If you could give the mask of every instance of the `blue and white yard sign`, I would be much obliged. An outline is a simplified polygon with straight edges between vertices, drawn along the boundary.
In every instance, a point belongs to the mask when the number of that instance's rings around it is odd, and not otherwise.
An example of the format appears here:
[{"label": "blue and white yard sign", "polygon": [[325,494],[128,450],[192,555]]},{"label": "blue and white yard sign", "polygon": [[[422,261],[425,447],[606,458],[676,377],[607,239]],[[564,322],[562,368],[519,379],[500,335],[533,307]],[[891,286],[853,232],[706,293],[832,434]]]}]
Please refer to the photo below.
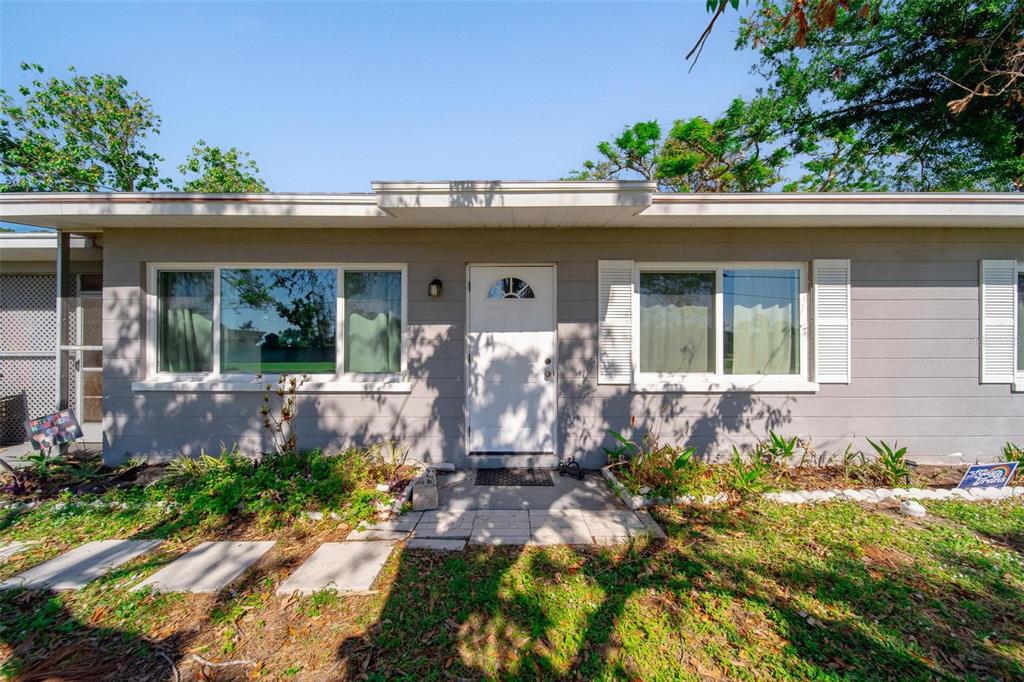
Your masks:
[{"label": "blue and white yard sign", "polygon": [[992,464],[980,464],[971,466],[959,484],[957,488],[1002,488],[1011,480],[1018,466],[1018,461]]}]

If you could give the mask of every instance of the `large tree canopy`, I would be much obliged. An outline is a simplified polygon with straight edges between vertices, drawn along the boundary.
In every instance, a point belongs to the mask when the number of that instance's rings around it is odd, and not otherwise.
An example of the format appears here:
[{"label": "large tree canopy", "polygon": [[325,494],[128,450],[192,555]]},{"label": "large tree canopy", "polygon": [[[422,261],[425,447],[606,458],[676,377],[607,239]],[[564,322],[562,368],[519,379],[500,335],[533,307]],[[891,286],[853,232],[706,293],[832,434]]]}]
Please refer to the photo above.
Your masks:
[{"label": "large tree canopy", "polygon": [[[757,0],[756,10],[742,21],[737,48],[755,49],[760,57],[756,68],[767,82],[747,104],[734,104],[714,123],[700,119],[678,122],[663,142],[656,121],[642,124],[658,131],[657,142],[645,139],[636,125],[614,140],[597,145],[602,159],[587,163],[571,177],[623,177],[631,175],[660,180],[661,190],[720,191],[754,191],[775,188],[792,191],[861,191],[1024,190],[1024,6],[1020,0],[792,0]],[[740,4],[731,0],[708,0],[716,21],[729,6]],[[722,144],[710,145],[703,138],[703,130],[717,131]],[[678,149],[683,165],[670,163],[671,149]],[[642,163],[632,163],[629,151]]]},{"label": "large tree canopy", "polygon": [[1017,0],[897,0],[872,4],[870,12],[837,12],[832,25],[809,31],[793,20],[787,21],[790,0],[761,0],[758,9],[742,23],[739,45],[758,48],[761,58],[759,69],[769,83],[765,96],[792,103],[792,110],[782,124],[789,126],[794,144],[820,136],[848,136],[876,158],[869,169],[887,190],[1024,190],[1024,80],[1010,81],[1011,76],[997,77],[992,70],[1020,59],[1024,48],[1024,6]]},{"label": "large tree canopy", "polygon": [[3,174],[0,187],[4,191],[40,191],[153,190],[159,187],[159,155],[146,151],[143,143],[148,135],[159,133],[160,119],[153,111],[150,101],[128,88],[124,77],[105,74],[81,75],[72,70],[69,79],[42,78],[43,70],[39,65],[21,64],[24,71],[39,74],[30,84],[19,87],[20,103],[6,90],[0,90],[0,168]]},{"label": "large tree canopy", "polygon": [[[147,150],[145,144],[149,136],[159,134],[161,121],[148,99],[129,89],[125,77],[107,74],[81,75],[71,68],[69,78],[42,78],[43,68],[33,64],[22,64],[22,70],[34,76],[30,82],[19,87],[16,95],[0,88],[0,191],[133,191],[156,190],[162,187],[176,188],[170,179],[159,177],[161,156]],[[179,170],[186,179],[181,190],[200,192],[269,192],[255,163],[242,151],[209,146],[200,140]]]}]

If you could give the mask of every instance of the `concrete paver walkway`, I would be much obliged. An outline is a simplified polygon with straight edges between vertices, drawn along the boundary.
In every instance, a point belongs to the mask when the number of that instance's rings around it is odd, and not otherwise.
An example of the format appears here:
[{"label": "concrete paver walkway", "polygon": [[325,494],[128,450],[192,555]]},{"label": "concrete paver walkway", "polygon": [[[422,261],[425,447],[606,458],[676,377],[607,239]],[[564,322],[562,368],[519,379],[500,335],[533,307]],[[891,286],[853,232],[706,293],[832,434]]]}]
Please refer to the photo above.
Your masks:
[{"label": "concrete paver walkway", "polygon": [[243,542],[204,542],[169,564],[136,586],[136,590],[151,587],[155,592],[216,593],[238,578],[252,564],[259,559],[274,546],[275,541]]},{"label": "concrete paver walkway", "polygon": [[[645,533],[659,539],[665,535],[649,515],[642,517],[629,510],[583,510],[579,509],[539,510],[530,509],[504,510],[481,509],[477,510],[438,510],[404,515],[395,520],[361,525],[347,537],[347,541],[360,540],[409,540],[408,547],[447,550],[458,548],[455,543],[528,545],[545,545],[562,544],[577,545],[622,543]],[[426,541],[454,541],[438,543]]]},{"label": "concrete paver walkway", "polygon": [[566,510],[570,509],[609,510],[622,509],[622,505],[614,493],[607,485],[599,473],[589,472],[582,481],[553,473],[554,486],[475,486],[475,470],[463,470],[437,476],[440,509],[445,510]]},{"label": "concrete paver walkway", "polygon": [[31,589],[68,590],[81,588],[109,571],[146,553],[160,545],[161,541],[106,540],[91,542],[71,550],[55,558],[31,568],[0,584],[0,589],[24,588]]},{"label": "concrete paver walkway", "polygon": [[366,593],[370,591],[374,581],[393,550],[395,543],[387,541],[362,541],[358,542],[332,542],[323,544],[289,577],[278,587],[277,594],[284,595],[295,593],[307,594],[326,589],[333,589],[348,593]]}]

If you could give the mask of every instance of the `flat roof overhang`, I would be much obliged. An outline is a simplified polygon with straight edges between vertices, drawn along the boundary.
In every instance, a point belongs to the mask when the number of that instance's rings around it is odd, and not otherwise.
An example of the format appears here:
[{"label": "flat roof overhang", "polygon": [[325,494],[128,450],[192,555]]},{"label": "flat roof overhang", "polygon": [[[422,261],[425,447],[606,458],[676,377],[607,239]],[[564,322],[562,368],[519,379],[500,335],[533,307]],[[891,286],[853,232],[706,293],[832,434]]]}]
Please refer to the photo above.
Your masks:
[{"label": "flat roof overhang", "polygon": [[1024,193],[836,193],[680,194],[656,193],[654,183],[627,181],[592,182],[446,181],[442,182],[375,182],[369,194],[39,193],[0,194],[0,220],[83,234],[98,233],[107,228],[544,228],[607,227],[635,228],[778,227],[1024,227]]}]

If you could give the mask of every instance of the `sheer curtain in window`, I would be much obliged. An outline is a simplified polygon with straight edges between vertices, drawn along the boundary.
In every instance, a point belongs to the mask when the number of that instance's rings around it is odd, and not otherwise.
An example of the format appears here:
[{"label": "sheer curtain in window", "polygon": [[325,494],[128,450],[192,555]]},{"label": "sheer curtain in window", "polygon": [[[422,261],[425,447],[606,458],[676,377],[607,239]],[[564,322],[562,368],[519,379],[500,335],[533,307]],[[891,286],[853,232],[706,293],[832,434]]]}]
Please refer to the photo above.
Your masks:
[{"label": "sheer curtain in window", "polygon": [[799,374],[799,319],[799,294],[800,270],[781,269],[761,270],[727,270],[723,271],[725,368],[726,374]]},{"label": "sheer curtain in window", "polygon": [[710,373],[715,371],[714,364],[713,304],[715,273],[675,273],[641,272],[640,277],[640,306],[639,317],[640,371],[662,373]]}]

